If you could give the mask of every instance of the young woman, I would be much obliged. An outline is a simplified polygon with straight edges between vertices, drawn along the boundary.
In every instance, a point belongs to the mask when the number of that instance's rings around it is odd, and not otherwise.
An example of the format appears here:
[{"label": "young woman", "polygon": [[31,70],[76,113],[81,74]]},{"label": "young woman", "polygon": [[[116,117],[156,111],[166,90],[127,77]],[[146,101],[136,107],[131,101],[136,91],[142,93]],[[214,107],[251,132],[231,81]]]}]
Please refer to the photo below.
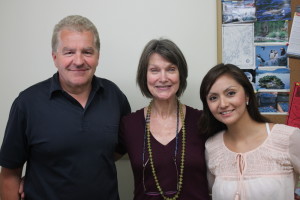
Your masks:
[{"label": "young woman", "polygon": [[202,82],[200,90],[200,96],[203,103],[203,113],[200,120],[200,125],[204,133],[209,138],[206,143],[206,158],[209,175],[209,184],[212,189],[212,198],[215,200],[241,199],[288,200],[294,199],[294,192],[295,186],[300,170],[300,129],[280,124],[276,124],[270,123],[259,113],[256,98],[251,84],[241,69],[231,64],[219,64],[214,67],[207,73]]}]

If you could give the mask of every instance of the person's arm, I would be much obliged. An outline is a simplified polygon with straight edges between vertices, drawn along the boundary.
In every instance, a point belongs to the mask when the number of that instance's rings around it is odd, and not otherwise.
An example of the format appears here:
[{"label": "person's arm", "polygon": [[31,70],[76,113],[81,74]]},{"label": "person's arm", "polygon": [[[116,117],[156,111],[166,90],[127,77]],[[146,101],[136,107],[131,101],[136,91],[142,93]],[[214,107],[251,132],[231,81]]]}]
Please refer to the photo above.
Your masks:
[{"label": "person's arm", "polygon": [[117,161],[123,157],[123,155],[119,153],[115,152],[114,155],[114,160]]},{"label": "person's arm", "polygon": [[1,169],[0,176],[0,199],[3,200],[19,200],[20,198],[19,191],[20,181],[21,183],[22,168],[12,169],[10,169],[2,167]]},{"label": "person's arm", "polygon": [[298,177],[296,177],[296,181],[297,181],[300,175],[300,153],[299,155],[300,149],[300,130],[296,128],[295,133],[292,134],[290,138],[290,144],[289,149],[291,161],[293,165],[295,175]]},{"label": "person's arm", "polygon": [[[114,156],[114,161],[118,161],[120,159],[127,153],[124,146],[123,136],[122,129],[122,119],[121,122],[119,126],[118,141],[118,143],[115,149]],[[131,108],[126,96],[122,93],[122,110],[121,119],[125,116],[131,113]]]},{"label": "person's arm", "polygon": [[211,172],[208,167],[208,153],[206,149],[205,151],[205,155],[207,170],[207,177],[209,189],[210,194],[211,196],[212,191],[212,187],[214,183],[215,179],[215,177]]},{"label": "person's arm", "polygon": [[[300,130],[298,129],[291,135],[290,140],[289,150],[292,164],[293,164],[295,177],[295,190],[297,185],[300,178],[299,179],[300,173],[300,153],[299,155],[300,149]],[[296,192],[294,194],[296,200],[299,199],[300,199]]]}]

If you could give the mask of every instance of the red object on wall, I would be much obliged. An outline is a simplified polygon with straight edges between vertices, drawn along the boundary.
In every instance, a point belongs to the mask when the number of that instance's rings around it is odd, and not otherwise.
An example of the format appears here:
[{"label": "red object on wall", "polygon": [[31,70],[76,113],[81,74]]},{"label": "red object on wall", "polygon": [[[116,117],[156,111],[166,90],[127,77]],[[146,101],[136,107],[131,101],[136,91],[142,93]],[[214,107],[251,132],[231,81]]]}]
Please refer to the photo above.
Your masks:
[{"label": "red object on wall", "polygon": [[292,97],[291,102],[289,109],[287,120],[287,125],[300,128],[300,82],[295,82],[294,85],[294,89]]}]

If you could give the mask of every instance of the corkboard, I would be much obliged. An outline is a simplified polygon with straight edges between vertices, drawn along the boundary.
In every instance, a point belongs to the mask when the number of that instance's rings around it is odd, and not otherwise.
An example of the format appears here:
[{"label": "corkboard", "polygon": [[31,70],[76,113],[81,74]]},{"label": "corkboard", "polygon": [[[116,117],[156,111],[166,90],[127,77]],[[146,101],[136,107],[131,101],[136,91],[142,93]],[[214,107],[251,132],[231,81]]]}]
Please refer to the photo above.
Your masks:
[{"label": "corkboard", "polygon": [[[217,57],[218,63],[222,63],[222,7],[221,0],[217,0]],[[288,59],[290,70],[290,87],[291,85],[290,92],[290,97],[294,88],[294,82],[300,81],[300,58],[290,58]],[[263,115],[265,116],[273,122],[276,123],[280,123],[285,124],[287,119],[287,115]],[[291,0],[292,16],[295,13],[297,5],[300,6],[300,0]],[[291,29],[292,23],[292,21],[289,21],[289,34]]]}]

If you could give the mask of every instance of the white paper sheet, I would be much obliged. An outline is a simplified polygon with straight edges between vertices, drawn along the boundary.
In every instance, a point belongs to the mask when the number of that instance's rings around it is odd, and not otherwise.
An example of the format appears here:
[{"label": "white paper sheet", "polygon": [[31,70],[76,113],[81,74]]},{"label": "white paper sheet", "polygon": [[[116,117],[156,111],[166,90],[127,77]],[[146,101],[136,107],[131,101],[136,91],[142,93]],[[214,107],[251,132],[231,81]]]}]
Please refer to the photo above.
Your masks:
[{"label": "white paper sheet", "polygon": [[300,57],[300,13],[295,13],[293,20],[290,36],[289,41],[289,45],[287,49],[287,55],[289,56],[293,56]]}]

